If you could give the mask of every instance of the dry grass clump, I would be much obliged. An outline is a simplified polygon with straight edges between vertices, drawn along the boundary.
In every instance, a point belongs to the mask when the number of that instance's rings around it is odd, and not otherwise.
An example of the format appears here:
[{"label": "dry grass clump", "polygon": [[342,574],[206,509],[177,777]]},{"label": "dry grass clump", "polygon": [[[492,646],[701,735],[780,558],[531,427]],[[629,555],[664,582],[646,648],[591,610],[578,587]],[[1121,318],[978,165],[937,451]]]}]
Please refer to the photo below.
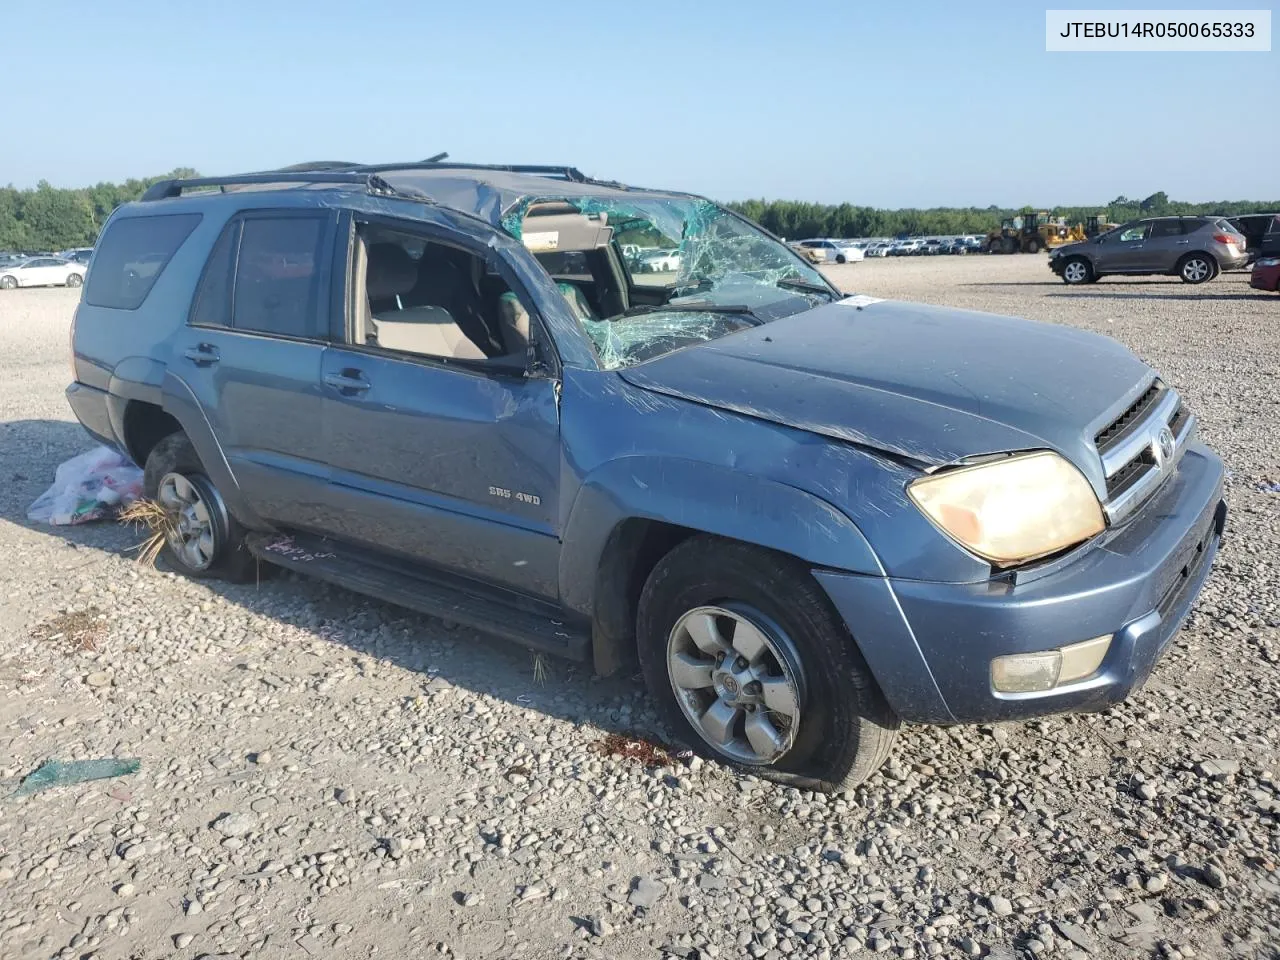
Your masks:
[{"label": "dry grass clump", "polygon": [[156,500],[140,499],[135,501],[119,513],[118,518],[120,522],[142,528],[148,532],[147,538],[130,549],[137,552],[136,561],[150,567],[154,565],[167,540],[175,531],[173,515]]}]

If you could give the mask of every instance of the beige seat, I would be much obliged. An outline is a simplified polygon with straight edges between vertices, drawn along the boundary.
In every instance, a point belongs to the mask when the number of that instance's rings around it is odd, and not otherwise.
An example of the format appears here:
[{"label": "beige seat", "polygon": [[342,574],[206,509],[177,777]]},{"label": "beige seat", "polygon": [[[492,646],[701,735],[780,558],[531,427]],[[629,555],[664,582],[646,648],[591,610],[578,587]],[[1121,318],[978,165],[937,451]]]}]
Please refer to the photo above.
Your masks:
[{"label": "beige seat", "polygon": [[483,360],[487,358],[482,350],[464,334],[448,310],[439,306],[425,305],[400,308],[401,297],[414,289],[418,281],[418,267],[400,245],[382,242],[369,245],[367,252],[366,297],[369,311],[364,322],[366,338],[382,348],[442,358]]},{"label": "beige seat", "polygon": [[480,360],[486,359],[484,353],[466,337],[446,309],[436,306],[417,306],[372,317],[371,323],[378,345],[384,348],[437,357]]}]

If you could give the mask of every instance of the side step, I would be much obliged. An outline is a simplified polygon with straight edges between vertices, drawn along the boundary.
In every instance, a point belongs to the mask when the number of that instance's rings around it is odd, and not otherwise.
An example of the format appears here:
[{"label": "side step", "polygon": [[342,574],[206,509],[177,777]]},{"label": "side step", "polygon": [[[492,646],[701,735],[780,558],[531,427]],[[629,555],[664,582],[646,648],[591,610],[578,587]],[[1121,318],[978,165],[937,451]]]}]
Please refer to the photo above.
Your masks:
[{"label": "side step", "polygon": [[253,534],[246,536],[248,549],[263,561],[397,605],[512,640],[533,649],[576,660],[589,660],[591,649],[589,630],[583,625],[569,621],[554,605],[470,580],[410,564],[396,564],[394,560],[337,541],[299,534]]}]

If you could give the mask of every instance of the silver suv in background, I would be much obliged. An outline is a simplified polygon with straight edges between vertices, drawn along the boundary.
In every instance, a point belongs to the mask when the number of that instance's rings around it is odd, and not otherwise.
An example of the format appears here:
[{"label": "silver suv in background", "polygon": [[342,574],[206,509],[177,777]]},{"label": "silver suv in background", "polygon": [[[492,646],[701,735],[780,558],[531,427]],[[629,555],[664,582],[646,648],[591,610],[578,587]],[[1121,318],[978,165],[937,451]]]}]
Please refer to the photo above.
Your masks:
[{"label": "silver suv in background", "polygon": [[1068,284],[1089,283],[1111,274],[1179,276],[1186,283],[1201,283],[1216,277],[1222,270],[1243,267],[1247,260],[1245,237],[1225,219],[1212,216],[1160,217],[1132,221],[1089,240],[1057,247],[1050,255],[1049,267]]}]

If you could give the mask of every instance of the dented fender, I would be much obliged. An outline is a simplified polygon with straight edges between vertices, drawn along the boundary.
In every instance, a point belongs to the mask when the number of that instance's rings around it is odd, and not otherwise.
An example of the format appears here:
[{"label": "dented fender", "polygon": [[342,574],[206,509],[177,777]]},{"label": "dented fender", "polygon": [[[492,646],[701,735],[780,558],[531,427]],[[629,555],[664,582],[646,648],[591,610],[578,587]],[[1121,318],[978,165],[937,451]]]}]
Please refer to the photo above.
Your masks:
[{"label": "dented fender", "polygon": [[593,613],[596,576],[610,536],[622,521],[634,518],[649,519],[746,542],[792,555],[813,565],[883,576],[879,560],[856,524],[837,508],[811,493],[763,477],[737,472],[722,466],[672,457],[640,456],[615,459],[595,469],[584,480],[567,519],[560,565],[561,596],[563,604],[588,616]]}]

